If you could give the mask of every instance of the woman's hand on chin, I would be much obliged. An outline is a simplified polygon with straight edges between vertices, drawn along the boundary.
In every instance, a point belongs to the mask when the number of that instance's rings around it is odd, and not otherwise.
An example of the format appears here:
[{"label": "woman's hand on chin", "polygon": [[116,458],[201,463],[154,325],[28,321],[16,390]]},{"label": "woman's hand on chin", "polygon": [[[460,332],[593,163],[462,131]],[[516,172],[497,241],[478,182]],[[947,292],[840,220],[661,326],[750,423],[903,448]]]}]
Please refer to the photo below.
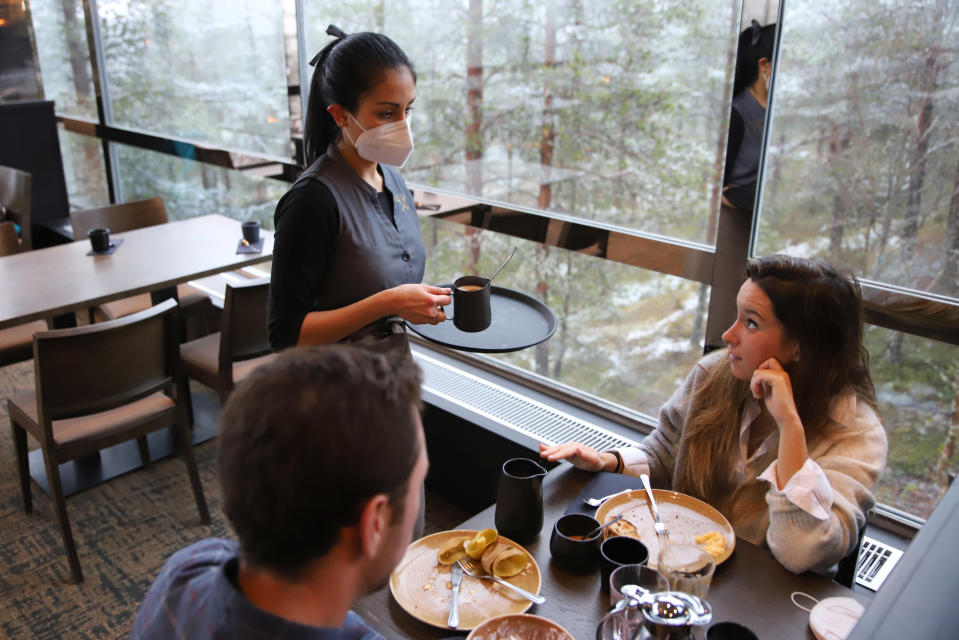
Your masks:
[{"label": "woman's hand on chin", "polygon": [[800,424],[798,413],[795,403],[790,377],[776,358],[769,358],[759,365],[752,375],[750,382],[750,390],[756,399],[761,400],[781,430],[784,426]]}]

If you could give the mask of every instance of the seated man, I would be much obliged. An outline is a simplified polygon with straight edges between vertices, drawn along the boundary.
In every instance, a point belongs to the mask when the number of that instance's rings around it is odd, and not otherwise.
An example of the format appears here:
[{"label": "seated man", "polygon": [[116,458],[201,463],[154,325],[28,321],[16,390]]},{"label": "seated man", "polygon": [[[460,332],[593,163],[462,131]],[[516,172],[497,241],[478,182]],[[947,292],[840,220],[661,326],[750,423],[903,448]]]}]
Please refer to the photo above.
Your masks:
[{"label": "seated man", "polygon": [[[383,586],[411,541],[428,464],[419,411],[420,373],[411,361],[393,362],[384,355],[346,346],[297,348],[258,368],[234,390],[221,415],[220,470],[224,510],[240,542],[207,538],[172,555],[146,596],[133,626],[132,638],[382,638],[350,609],[354,600]],[[388,446],[389,455],[373,455]]]}]

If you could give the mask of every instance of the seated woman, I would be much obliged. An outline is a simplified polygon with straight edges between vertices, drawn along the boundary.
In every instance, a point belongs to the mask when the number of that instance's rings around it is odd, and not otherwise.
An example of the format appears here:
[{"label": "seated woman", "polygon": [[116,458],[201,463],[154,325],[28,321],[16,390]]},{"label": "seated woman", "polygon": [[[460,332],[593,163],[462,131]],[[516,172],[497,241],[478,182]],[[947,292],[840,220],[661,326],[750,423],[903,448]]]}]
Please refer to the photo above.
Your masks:
[{"label": "seated woman", "polygon": [[737,296],[737,320],[722,336],[728,347],[703,357],[661,409],[659,427],[636,448],[599,452],[575,442],[540,447],[541,456],[551,461],[566,459],[579,468],[649,475],[653,484],[697,497],[719,509],[733,525],[737,536],[757,545],[767,544],[775,557],[787,570],[824,572],[854,548],[867,511],[875,504],[872,492],[885,465],[887,450],[886,434],[876,410],[875,394],[862,341],[863,327],[861,296],[857,282],[819,261],[780,256],[749,260],[746,279]]}]

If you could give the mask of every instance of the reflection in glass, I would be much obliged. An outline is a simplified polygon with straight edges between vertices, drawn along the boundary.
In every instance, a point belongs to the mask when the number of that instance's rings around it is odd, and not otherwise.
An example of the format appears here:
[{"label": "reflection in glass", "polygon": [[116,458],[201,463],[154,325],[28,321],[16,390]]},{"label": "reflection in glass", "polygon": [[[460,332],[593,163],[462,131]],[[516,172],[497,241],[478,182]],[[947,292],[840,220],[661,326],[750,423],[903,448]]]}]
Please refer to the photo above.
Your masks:
[{"label": "reflection in glass", "polygon": [[702,353],[702,322],[696,324],[699,287],[697,283],[584,255],[432,218],[424,218],[420,221],[428,254],[425,282],[438,284],[452,281],[460,275],[488,274],[495,270],[514,245],[520,247],[508,267],[497,276],[497,285],[522,291],[548,304],[557,317],[558,329],[552,338],[537,347],[493,357],[497,360],[649,416],[657,417],[660,406],[681,382]]},{"label": "reflection in glass", "polygon": [[[954,143],[959,121],[959,67],[946,61],[959,44],[959,3],[955,0],[927,0],[895,5],[871,0],[790,1],[785,16],[770,133],[757,253],[780,252],[820,256],[849,267],[860,277],[932,293],[959,298],[959,147]],[[841,29],[842,37],[822,37]]]},{"label": "reflection in glass", "polygon": [[274,206],[289,186],[280,181],[243,174],[239,172],[159,153],[119,144],[111,144],[111,153],[116,154],[119,189],[118,200],[122,202],[152,198],[158,196],[162,197],[170,220],[182,219],[215,213],[241,220],[258,220],[263,228],[272,230]]},{"label": "reflection in glass", "polygon": [[97,113],[82,0],[31,0],[30,5],[45,98],[54,101],[56,113],[92,119],[97,119]]},{"label": "reflection in glass", "polygon": [[97,3],[101,24],[107,80],[114,124],[268,156],[289,158],[292,154],[287,96],[281,2],[235,2],[231,0],[140,2],[121,0],[102,0]]},{"label": "reflection in glass", "polygon": [[109,205],[102,146],[100,139],[67,131],[61,124],[58,128],[60,146],[69,201],[72,208],[89,208]]},{"label": "reflection in glass", "polygon": [[403,173],[409,183],[481,197],[486,201],[563,213],[699,242],[712,242],[710,213],[718,210],[740,4],[700,0],[579,3],[564,0],[447,3],[434,0],[381,3],[341,3],[318,11],[307,5],[308,58],[328,40],[324,28],[333,22],[346,31],[383,30],[409,54],[418,72],[417,102],[412,124],[416,148]]}]

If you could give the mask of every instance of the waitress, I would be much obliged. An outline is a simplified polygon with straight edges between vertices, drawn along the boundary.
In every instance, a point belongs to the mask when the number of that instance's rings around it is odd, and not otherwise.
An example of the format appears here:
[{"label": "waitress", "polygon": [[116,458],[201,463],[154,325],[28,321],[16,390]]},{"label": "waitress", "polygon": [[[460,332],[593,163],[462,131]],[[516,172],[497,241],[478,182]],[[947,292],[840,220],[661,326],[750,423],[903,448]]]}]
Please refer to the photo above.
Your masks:
[{"label": "waitress", "polygon": [[311,62],[314,68],[306,120],[304,142],[308,166],[279,202],[275,212],[275,235],[268,322],[270,342],[275,352],[293,346],[346,342],[377,350],[409,355],[409,348],[403,322],[436,324],[446,319],[442,306],[450,303],[450,289],[421,284],[425,268],[425,252],[412,195],[395,167],[402,167],[414,149],[409,121],[415,94],[416,73],[404,52],[388,37],[373,32],[347,34],[331,24],[326,33],[337,38],[323,48]]}]

